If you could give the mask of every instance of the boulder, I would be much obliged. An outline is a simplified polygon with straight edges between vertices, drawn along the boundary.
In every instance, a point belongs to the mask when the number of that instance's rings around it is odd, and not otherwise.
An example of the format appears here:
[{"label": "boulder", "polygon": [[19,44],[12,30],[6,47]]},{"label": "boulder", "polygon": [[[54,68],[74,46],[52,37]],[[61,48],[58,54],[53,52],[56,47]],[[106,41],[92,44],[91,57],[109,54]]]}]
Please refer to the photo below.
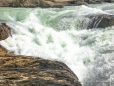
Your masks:
[{"label": "boulder", "polygon": [[3,40],[4,40],[10,36],[11,36],[11,28],[7,25],[5,24],[7,23],[1,23],[0,26],[0,41]]},{"label": "boulder", "polygon": [[77,77],[65,64],[61,62],[48,60],[39,58],[40,57],[34,58],[31,56],[16,55],[8,52],[9,51],[2,46],[0,46],[0,86],[82,86],[79,81]]},{"label": "boulder", "polygon": [[95,15],[89,16],[90,22],[88,26],[88,28],[103,28],[110,27],[114,25],[114,15],[100,14],[102,15]]}]

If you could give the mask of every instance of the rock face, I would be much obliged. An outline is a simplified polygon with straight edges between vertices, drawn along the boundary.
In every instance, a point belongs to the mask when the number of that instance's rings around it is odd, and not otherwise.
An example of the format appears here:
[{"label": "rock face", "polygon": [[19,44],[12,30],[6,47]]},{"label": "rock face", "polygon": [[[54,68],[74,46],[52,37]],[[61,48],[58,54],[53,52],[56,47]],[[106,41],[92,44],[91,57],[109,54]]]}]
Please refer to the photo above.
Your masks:
[{"label": "rock face", "polygon": [[88,17],[90,18],[90,22],[88,28],[101,28],[110,27],[114,25],[114,15],[107,15],[103,14],[101,15],[95,15]]},{"label": "rock face", "polygon": [[110,2],[110,3],[114,2],[113,0],[0,0],[0,7],[56,7],[60,8],[67,5],[67,6],[82,5],[82,4],[86,5],[88,3],[92,4],[91,3],[93,4],[105,2]]},{"label": "rock face", "polygon": [[[77,77],[64,63],[56,61],[47,60],[39,58],[34,58],[31,56],[16,55],[12,53],[9,53],[9,51],[7,49],[0,45],[0,86],[82,86],[79,81]],[[4,33],[1,31],[10,28],[5,24],[7,23],[2,23],[0,26],[0,34],[4,35],[9,32]],[[3,41],[3,38],[0,38],[0,40],[2,39]],[[9,36],[8,34],[6,38]]]},{"label": "rock face", "polygon": [[47,60],[39,58],[34,58],[30,56],[14,55],[15,54],[8,53],[7,49],[6,49],[2,46],[0,46],[0,86],[82,86],[79,81],[77,77],[64,63],[56,61]]},{"label": "rock face", "polygon": [[9,37],[10,34],[11,36],[11,28],[10,27],[5,24],[7,23],[1,23],[0,28],[0,40],[3,40]]}]

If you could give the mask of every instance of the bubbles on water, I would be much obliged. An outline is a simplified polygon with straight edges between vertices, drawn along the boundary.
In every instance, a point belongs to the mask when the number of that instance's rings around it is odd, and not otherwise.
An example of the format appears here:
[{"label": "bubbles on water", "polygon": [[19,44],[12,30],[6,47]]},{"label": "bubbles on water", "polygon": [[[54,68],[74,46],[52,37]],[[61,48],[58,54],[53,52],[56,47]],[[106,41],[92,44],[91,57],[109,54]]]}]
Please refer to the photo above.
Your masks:
[{"label": "bubbles on water", "polygon": [[88,68],[88,72],[83,82],[84,82],[84,86],[114,86],[114,75],[113,77],[114,73],[114,68],[113,70],[114,64],[114,53],[110,53],[106,54],[103,54],[97,57],[96,61],[89,66]]}]

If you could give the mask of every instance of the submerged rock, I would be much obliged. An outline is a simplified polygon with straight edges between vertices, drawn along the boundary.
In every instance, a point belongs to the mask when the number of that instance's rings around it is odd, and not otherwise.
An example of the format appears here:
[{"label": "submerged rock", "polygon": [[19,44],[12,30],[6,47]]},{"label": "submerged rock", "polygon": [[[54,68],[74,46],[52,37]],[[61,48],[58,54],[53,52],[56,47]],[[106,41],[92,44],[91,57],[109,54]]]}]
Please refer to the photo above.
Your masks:
[{"label": "submerged rock", "polygon": [[88,26],[88,28],[103,28],[110,27],[114,25],[114,15],[108,15],[103,14],[99,15],[95,15],[88,17],[90,18],[90,22]]}]

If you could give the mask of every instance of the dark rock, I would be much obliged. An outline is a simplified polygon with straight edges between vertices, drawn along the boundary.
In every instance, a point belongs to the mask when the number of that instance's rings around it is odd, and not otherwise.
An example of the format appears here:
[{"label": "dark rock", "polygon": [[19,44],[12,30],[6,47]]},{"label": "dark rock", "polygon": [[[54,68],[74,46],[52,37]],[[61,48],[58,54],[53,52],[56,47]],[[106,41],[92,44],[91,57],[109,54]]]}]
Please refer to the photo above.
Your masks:
[{"label": "dark rock", "polygon": [[112,0],[104,0],[105,2],[109,2],[110,3],[114,1]]},{"label": "dark rock", "polygon": [[0,41],[3,40],[4,40],[10,36],[11,34],[11,28],[7,25],[5,24],[7,23],[1,23],[0,26]]},{"label": "dark rock", "polygon": [[30,56],[16,55],[8,53],[7,49],[6,49],[2,46],[0,46],[0,86],[82,86],[79,81],[77,77],[64,63],[56,61],[47,60],[39,58],[34,58]]},{"label": "dark rock", "polygon": [[103,14],[99,15],[95,15],[88,17],[90,18],[90,22],[88,26],[88,28],[101,28],[110,27],[114,25],[114,15],[108,15]]},{"label": "dark rock", "polygon": [[109,3],[113,2],[113,0],[83,0],[89,4],[99,4],[104,2],[108,2]]}]

